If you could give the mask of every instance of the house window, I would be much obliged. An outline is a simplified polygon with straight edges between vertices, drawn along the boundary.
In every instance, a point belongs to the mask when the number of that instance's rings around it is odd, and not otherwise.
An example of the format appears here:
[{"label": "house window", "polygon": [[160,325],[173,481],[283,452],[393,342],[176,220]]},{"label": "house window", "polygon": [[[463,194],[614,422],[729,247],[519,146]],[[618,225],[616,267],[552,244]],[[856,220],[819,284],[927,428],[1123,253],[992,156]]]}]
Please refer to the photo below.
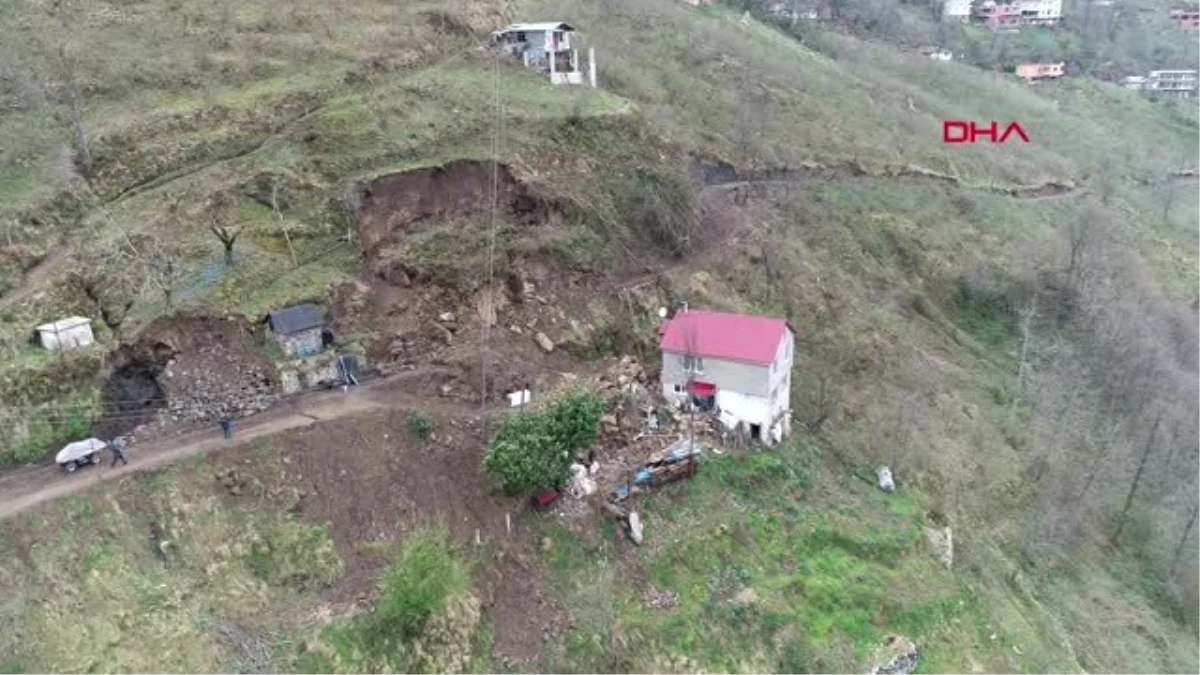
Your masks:
[{"label": "house window", "polygon": [[695,373],[703,372],[703,362],[702,357],[697,356],[685,355],[684,358],[684,370]]},{"label": "house window", "polygon": [[678,394],[683,392],[683,386],[679,384],[675,384],[673,387],[674,392]]}]

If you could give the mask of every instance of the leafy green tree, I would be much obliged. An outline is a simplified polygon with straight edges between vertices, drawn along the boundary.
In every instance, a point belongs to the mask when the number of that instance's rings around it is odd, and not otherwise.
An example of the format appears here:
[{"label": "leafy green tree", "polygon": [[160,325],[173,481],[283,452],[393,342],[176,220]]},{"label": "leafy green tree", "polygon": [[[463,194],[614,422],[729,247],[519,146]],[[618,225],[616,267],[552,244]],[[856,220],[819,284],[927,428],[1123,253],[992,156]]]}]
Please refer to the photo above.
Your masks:
[{"label": "leafy green tree", "polygon": [[572,391],[541,411],[516,413],[505,418],[491,440],[483,464],[485,473],[498,480],[506,492],[518,493],[560,486],[569,476],[570,466],[579,452],[588,448],[595,441],[605,406],[603,399],[593,392]]},{"label": "leafy green tree", "polygon": [[584,390],[576,390],[570,392],[550,407],[546,412],[550,426],[549,431],[558,445],[573,457],[578,453],[590,447],[598,435],[600,422],[606,407],[604,399],[596,393]]}]

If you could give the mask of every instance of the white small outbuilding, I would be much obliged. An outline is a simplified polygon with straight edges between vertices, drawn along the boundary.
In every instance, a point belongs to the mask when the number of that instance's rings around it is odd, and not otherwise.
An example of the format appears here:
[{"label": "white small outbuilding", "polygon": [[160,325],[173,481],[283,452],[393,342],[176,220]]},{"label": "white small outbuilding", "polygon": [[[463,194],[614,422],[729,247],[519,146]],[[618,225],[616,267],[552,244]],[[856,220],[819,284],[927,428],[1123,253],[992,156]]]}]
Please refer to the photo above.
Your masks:
[{"label": "white small outbuilding", "polygon": [[94,338],[90,323],[90,319],[82,317],[70,317],[35,327],[39,334],[41,343],[44,348],[51,351],[66,350],[88,347],[94,343]]}]

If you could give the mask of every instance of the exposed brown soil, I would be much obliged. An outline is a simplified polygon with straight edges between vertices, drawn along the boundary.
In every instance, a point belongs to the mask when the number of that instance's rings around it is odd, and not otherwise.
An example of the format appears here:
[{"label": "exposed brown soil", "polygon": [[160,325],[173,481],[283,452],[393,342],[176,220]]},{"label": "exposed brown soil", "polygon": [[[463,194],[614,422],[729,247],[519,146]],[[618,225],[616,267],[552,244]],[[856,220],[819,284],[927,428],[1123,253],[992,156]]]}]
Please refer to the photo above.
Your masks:
[{"label": "exposed brown soil", "polygon": [[[503,496],[480,472],[487,416],[474,406],[444,402],[433,406],[391,405],[385,410],[367,412],[285,432],[275,445],[283,449],[280,459],[245,447],[222,456],[216,468],[231,467],[276,491],[289,490],[305,496],[298,503],[302,516],[314,522],[327,524],[346,567],[346,576],[333,592],[332,602],[368,605],[375,597],[379,576],[387,560],[379,551],[363,544],[398,541],[420,525],[445,525],[457,543],[468,548],[477,541],[496,547],[499,559],[478,572],[479,590],[495,627],[495,658],[523,662],[538,657],[544,635],[561,616],[545,596],[542,564],[537,551],[537,535],[525,520],[539,515],[526,512],[524,500]],[[437,429],[429,440],[421,441],[406,428],[407,416],[416,410],[436,421]],[[236,499],[260,500],[260,494],[248,493]],[[259,463],[275,467],[282,461],[282,476]],[[514,528],[509,532],[506,513]]]},{"label": "exposed brown soil", "polygon": [[498,165],[494,175],[492,163],[462,160],[435,167],[425,168],[388,175],[374,180],[362,190],[359,212],[359,238],[369,270],[383,247],[397,236],[409,231],[423,220],[443,220],[454,216],[487,211],[492,207],[493,180],[498,188],[497,207],[535,224],[543,215],[541,205],[511,174],[507,166]]},{"label": "exposed brown soil", "polygon": [[[537,659],[546,634],[555,633],[564,616],[548,599],[534,519],[556,516],[526,512],[524,503],[501,496],[479,471],[488,415],[507,407],[503,393],[528,386],[540,397],[569,377],[586,377],[612,364],[579,364],[565,348],[575,322],[589,321],[588,305],[620,289],[701,260],[752,229],[748,218],[726,190],[706,190],[700,200],[699,228],[688,260],[630,259],[623,269],[585,270],[531,254],[514,256],[490,297],[486,290],[467,296],[455,290],[422,283],[397,283],[380,278],[370,266],[373,255],[429,222],[491,208],[491,164],[457,162],[446,166],[380,178],[365,193],[359,228],[368,270],[363,280],[333,287],[328,314],[338,334],[371,333],[378,337],[367,358],[388,377],[349,393],[329,392],[307,396],[250,419],[237,428],[235,444],[212,458],[218,471],[234,467],[273,489],[304,495],[295,506],[305,519],[328,525],[348,572],[331,599],[338,603],[365,603],[374,595],[384,558],[363,543],[399,540],[418,525],[442,522],[461,545],[472,546],[476,538],[496,547],[498,558],[479,571],[478,587],[495,631],[495,655],[504,662]],[[186,394],[198,382],[190,373],[217,368],[217,379],[241,377],[265,360],[250,325],[194,316],[157,322],[118,358],[118,367],[146,370],[167,400]],[[130,466],[63,480],[48,466],[30,476],[41,484],[6,505],[0,500],[0,517],[43,500],[191,453],[226,447],[212,426],[195,437],[133,446]],[[632,442],[637,413],[627,411],[597,450],[597,457],[607,468],[601,481],[606,491],[646,454],[670,441],[664,438]],[[502,207],[533,225],[543,217],[542,209],[502,167],[500,175]],[[438,421],[437,436],[424,443],[407,430],[407,415],[416,409]],[[277,436],[282,459],[243,446],[245,439]],[[591,510],[579,503],[568,526],[595,535]],[[482,351],[486,330],[489,344],[488,391],[481,397]],[[540,344],[539,333],[555,344],[550,351]],[[235,494],[230,500],[259,499],[255,494]],[[203,360],[219,351],[222,365]],[[505,514],[511,514],[512,532],[506,526]],[[492,412],[480,410],[482,397]]]}]

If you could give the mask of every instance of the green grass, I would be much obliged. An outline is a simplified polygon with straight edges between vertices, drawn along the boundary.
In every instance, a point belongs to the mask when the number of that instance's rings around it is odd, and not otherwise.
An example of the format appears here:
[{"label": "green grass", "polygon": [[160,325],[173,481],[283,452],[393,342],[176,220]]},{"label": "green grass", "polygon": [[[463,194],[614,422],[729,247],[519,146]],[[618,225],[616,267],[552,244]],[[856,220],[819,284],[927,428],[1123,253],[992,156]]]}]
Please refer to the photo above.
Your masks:
[{"label": "green grass", "polygon": [[[254,617],[275,630],[294,630],[298,609],[317,605],[322,590],[341,577],[342,565],[325,528],[303,523],[285,514],[270,500],[233,505],[222,501],[221,489],[206,466],[180,466],[143,477],[132,478],[43,507],[17,524],[7,520],[0,528],[0,593],[2,597],[0,649],[8,659],[43,672],[135,671],[152,670],[199,672],[231,668],[225,652],[208,628],[215,620],[244,621]],[[274,607],[279,613],[263,613],[264,606]]]},{"label": "green grass", "polygon": [[338,619],[319,629],[300,635],[290,648],[278,653],[275,661],[287,672],[376,672],[396,670],[407,672],[437,672],[471,662],[481,665],[479,659],[491,653],[488,632],[480,628],[477,602],[471,596],[470,564],[449,540],[446,530],[428,529],[410,533],[393,554],[393,561],[383,573],[380,583],[380,596],[371,612],[354,617]]},{"label": "green grass", "polygon": [[[632,254],[666,255],[677,243],[693,193],[681,178],[692,154],[741,164],[854,166],[875,177],[818,178],[747,208],[753,231],[674,286],[693,303],[786,314],[806,333],[796,391],[807,398],[823,381],[839,414],[825,423],[826,454],[803,447],[712,462],[693,482],[646,499],[651,544],[629,555],[606,524],[599,545],[553,530],[555,591],[578,621],[554,656],[564,669],[696,669],[652,657],[689,657],[703,667],[729,670],[844,670],[861,667],[866,650],[887,630],[921,638],[927,671],[1072,669],[1066,639],[1089,670],[1196,670],[1160,581],[1137,560],[1101,561],[1094,550],[1078,555],[1079,575],[1011,580],[1017,526],[1026,509],[1024,433],[1005,412],[1014,375],[1012,317],[958,295],[963,274],[995,268],[1012,272],[1053,249],[1057,233],[1094,195],[1039,201],[1013,199],[984,188],[1067,180],[1093,187],[1103,171],[1116,173],[1111,208],[1169,298],[1196,299],[1196,192],[1189,183],[1166,215],[1155,182],[1190,159],[1161,148],[1194,148],[1198,137],[1195,107],[1152,103],[1108,84],[1077,77],[1033,88],[1000,74],[908,57],[903,48],[831,32],[801,41],[721,6],[698,10],[670,0],[530,0],[514,6],[519,17],[561,17],[579,27],[578,44],[597,47],[601,90],[557,88],[511,63],[500,68],[471,54],[478,39],[441,32],[422,12],[445,7],[432,2],[241,4],[227,17],[220,4],[189,6],[152,0],[87,24],[80,46],[89,124],[101,169],[94,187],[106,206],[57,198],[64,136],[50,107],[25,108],[0,120],[0,135],[14,140],[0,154],[0,222],[17,217],[12,236],[40,251],[66,234],[75,248],[104,251],[141,232],[179,246],[187,268],[175,305],[256,317],[280,305],[322,297],[330,280],[360,273],[357,250],[335,241],[354,226],[344,199],[361,180],[456,159],[490,159],[496,84],[506,113],[501,157],[562,222],[502,239],[504,246],[608,270]],[[12,573],[20,628],[38,637],[16,663],[63,669],[149,668],[149,649],[180,669],[217,669],[216,647],[197,626],[214,618],[287,605],[299,586],[332,578],[317,530],[214,513],[190,516],[170,577],[145,547],[144,514],[111,516],[110,501],[61,504],[69,532],[39,545],[34,567]],[[5,391],[23,401],[57,401],[94,388],[98,364],[64,374],[22,344],[30,325],[92,305],[48,280],[46,297],[0,313],[5,358]],[[393,253],[466,289],[478,281],[481,221],[466,216],[408,237]],[[1030,145],[944,146],[939,125],[947,119],[1018,119],[1034,138]],[[297,658],[298,670],[370,669],[348,622],[338,621]],[[246,226],[232,269],[204,227],[204,202],[214,191],[233,191]],[[939,568],[919,541],[926,508],[951,514],[965,544],[955,572]],[[671,614],[647,611],[624,583],[624,555],[652,580],[680,594],[685,604]],[[1070,36],[1029,30],[1002,41],[995,63],[1080,47]],[[88,574],[87,605],[38,605],[60,559],[71,573]],[[156,515],[169,513],[168,499],[200,500],[171,472],[142,485]],[[852,476],[896,457],[902,445],[901,492],[884,496]],[[459,4],[455,17],[482,34],[503,22],[492,3]],[[597,312],[596,351],[615,350],[626,309]],[[145,635],[146,653],[116,640],[101,618],[144,610],[127,630]],[[283,184],[293,203],[278,216],[249,197],[272,180]],[[159,293],[147,288],[127,325],[131,331],[168,310]],[[888,177],[907,166],[942,172],[971,187]],[[47,616],[78,611],[95,630],[69,635]],[[916,430],[898,440],[899,400],[913,401]],[[1127,63],[1141,47],[1126,43],[1104,59]],[[104,540],[80,522],[116,518]],[[759,595],[748,607],[729,601],[744,585]],[[635,297],[650,313],[671,297]],[[302,266],[294,267],[282,225],[293,238]],[[202,559],[218,566],[211,581],[197,570]],[[165,207],[178,199],[184,216],[168,219]],[[774,275],[749,257],[770,254]],[[244,543],[242,552],[220,552],[226,540]],[[312,628],[286,625],[281,632],[308,635]]]},{"label": "green grass", "polygon": [[[554,544],[548,559],[556,590],[578,628],[564,642],[558,667],[573,669],[640,668],[654,664],[652,655],[689,657],[708,670],[805,672],[862,668],[865,655],[887,632],[898,631],[921,640],[954,622],[974,623],[978,611],[954,575],[937,567],[932,554],[922,548],[921,522],[910,499],[841,485],[840,490],[808,489],[812,482],[830,480],[817,450],[801,443],[780,451],[709,460],[692,482],[646,498],[643,505],[649,541],[646,548],[618,553],[627,547],[608,538],[592,546],[560,527],[550,530]],[[617,556],[632,556],[654,588],[679,594],[680,606],[667,612],[648,609],[618,575]],[[614,654],[607,639],[617,625],[630,642]],[[753,589],[753,599],[747,602],[746,589]]]}]

